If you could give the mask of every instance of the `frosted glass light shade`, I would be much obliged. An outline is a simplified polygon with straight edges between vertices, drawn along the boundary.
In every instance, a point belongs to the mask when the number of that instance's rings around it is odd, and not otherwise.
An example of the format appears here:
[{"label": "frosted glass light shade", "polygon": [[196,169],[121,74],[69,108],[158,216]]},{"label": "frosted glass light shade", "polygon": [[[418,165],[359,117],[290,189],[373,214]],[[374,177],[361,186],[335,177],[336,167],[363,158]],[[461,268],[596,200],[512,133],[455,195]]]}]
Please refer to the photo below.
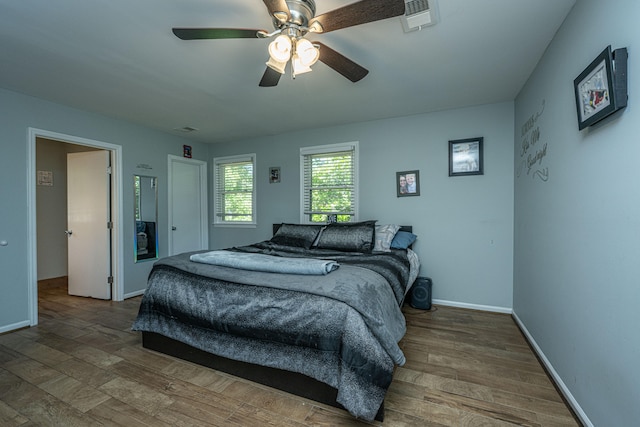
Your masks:
[{"label": "frosted glass light shade", "polygon": [[297,53],[293,55],[292,62],[292,72],[294,76],[300,74],[306,73],[312,71],[312,69],[308,66],[310,65],[305,65],[301,60],[298,54]]},{"label": "frosted glass light shade", "polygon": [[288,36],[284,35],[280,35],[270,43],[268,50],[271,58],[279,62],[287,62],[291,56],[291,52],[292,44],[291,40]]},{"label": "frosted glass light shade", "polygon": [[309,41],[305,39],[300,39],[296,44],[296,53],[298,57],[301,64],[305,66],[309,67],[314,64],[318,60],[319,56],[319,50]]}]

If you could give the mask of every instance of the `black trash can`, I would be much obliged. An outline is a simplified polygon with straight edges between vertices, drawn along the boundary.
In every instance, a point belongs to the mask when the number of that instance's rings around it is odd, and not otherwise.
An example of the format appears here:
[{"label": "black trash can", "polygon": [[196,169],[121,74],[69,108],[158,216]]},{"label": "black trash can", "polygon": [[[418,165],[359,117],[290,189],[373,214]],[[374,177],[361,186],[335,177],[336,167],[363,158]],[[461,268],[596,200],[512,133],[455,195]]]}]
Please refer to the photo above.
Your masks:
[{"label": "black trash can", "polygon": [[418,277],[414,283],[411,292],[410,305],[415,308],[426,310],[430,310],[432,302],[432,280],[427,277]]}]

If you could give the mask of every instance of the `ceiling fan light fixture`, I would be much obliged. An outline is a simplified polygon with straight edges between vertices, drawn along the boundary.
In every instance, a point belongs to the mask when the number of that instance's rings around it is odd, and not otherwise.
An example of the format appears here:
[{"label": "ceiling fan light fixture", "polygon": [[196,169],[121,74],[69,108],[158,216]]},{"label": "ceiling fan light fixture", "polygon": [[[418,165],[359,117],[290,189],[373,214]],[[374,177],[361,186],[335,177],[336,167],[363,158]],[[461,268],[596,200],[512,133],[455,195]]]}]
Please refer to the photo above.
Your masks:
[{"label": "ceiling fan light fixture", "polygon": [[273,59],[275,58],[271,57],[270,57],[268,61],[266,63],[267,66],[283,75],[285,72],[287,61],[278,61]]},{"label": "ceiling fan light fixture", "polygon": [[[272,20],[274,31],[270,32],[260,29],[224,28],[173,28],[173,33],[182,40],[223,39],[262,39],[276,37],[268,46],[269,56],[267,67],[259,84],[262,88],[276,86],[280,77],[285,71],[288,62],[292,61],[292,73],[295,61],[295,72],[302,73],[311,71],[310,67],[319,60],[354,83],[359,81],[368,74],[368,70],[341,54],[319,42],[315,42],[310,47],[307,41],[302,40],[307,33],[320,34],[396,17],[421,10],[437,0],[357,0],[353,3],[316,15],[316,0],[262,0]],[[420,3],[419,7],[413,8],[413,2]],[[322,46],[322,58],[319,50]],[[294,62],[292,56],[296,57]]]},{"label": "ceiling fan light fixture", "polygon": [[305,39],[299,39],[296,44],[296,53],[293,58],[297,57],[301,65],[308,67],[316,63],[319,57],[319,50],[309,41]]},{"label": "ceiling fan light fixture", "polygon": [[309,65],[305,64],[301,59],[299,55],[297,53],[293,55],[292,60],[292,74],[295,79],[296,74],[297,75],[307,73],[312,71],[312,70]]},{"label": "ceiling fan light fixture", "polygon": [[290,37],[286,35],[281,34],[272,41],[269,45],[268,50],[271,58],[275,61],[282,62],[286,62],[290,59],[291,55],[292,43]]}]

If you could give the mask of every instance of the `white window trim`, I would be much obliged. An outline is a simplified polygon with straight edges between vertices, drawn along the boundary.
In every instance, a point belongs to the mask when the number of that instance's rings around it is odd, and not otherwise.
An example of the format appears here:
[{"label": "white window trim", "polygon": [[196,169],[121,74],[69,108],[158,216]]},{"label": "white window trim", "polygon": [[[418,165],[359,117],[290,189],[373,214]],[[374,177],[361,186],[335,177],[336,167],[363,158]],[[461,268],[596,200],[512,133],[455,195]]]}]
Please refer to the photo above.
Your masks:
[{"label": "white window trim", "polygon": [[[216,227],[254,228],[257,226],[257,208],[256,203],[257,199],[256,190],[257,192],[256,179],[256,166],[257,162],[255,153],[251,153],[249,154],[228,156],[213,158],[213,190],[214,218],[213,225]],[[218,193],[217,180],[219,165],[224,164],[242,162],[246,162],[248,161],[252,162],[253,166],[252,199],[252,221],[239,221],[235,222],[231,221],[222,221],[220,216],[218,214]]]},{"label": "white window trim", "polygon": [[311,154],[333,153],[333,152],[354,150],[354,189],[355,189],[353,221],[357,222],[359,219],[359,197],[360,193],[359,186],[359,141],[350,142],[304,147],[300,147],[300,156],[299,160],[300,166],[300,224],[312,224],[308,219],[304,212],[305,208],[304,203],[304,156]]}]

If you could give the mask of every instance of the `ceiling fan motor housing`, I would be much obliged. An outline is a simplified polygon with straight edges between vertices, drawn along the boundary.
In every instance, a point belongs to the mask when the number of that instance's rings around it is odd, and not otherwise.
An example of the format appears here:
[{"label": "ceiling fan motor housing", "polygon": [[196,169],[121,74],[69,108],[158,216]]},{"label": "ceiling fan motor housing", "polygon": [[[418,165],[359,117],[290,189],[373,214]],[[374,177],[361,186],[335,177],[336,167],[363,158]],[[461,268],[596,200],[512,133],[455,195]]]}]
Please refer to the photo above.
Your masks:
[{"label": "ceiling fan motor housing", "polygon": [[280,28],[284,25],[289,24],[293,24],[304,27],[307,27],[310,20],[315,16],[316,8],[314,0],[286,0],[286,3],[289,8],[291,19],[286,23],[282,23],[275,19],[274,20],[274,25],[276,28]]}]

